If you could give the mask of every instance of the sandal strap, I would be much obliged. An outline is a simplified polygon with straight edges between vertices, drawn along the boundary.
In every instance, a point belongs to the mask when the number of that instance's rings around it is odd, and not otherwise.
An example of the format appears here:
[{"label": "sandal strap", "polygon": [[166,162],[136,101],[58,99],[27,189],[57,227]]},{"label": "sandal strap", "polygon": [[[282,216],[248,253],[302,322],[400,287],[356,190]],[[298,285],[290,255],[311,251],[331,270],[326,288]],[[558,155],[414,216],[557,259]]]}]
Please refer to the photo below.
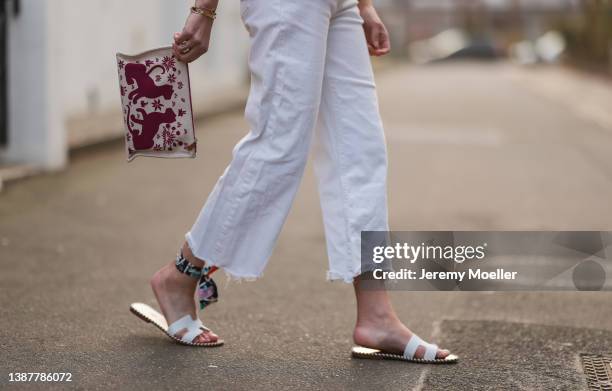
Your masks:
[{"label": "sandal strap", "polygon": [[199,327],[205,331],[211,331],[210,329],[203,324],[199,318],[197,320]]},{"label": "sandal strap", "polygon": [[190,329],[188,329],[188,330],[181,338],[182,341],[188,343],[192,343],[195,338],[205,332],[204,330],[199,327],[194,327]]},{"label": "sandal strap", "polygon": [[195,320],[190,317],[192,316],[188,314],[173,323],[168,327],[168,334],[174,336],[181,331],[185,329],[187,330],[184,335],[180,338],[183,342],[190,343],[199,335],[210,330],[203,324],[199,318],[195,319]]},{"label": "sandal strap", "polygon": [[424,360],[431,361],[435,359],[438,349],[438,345],[428,343],[415,334],[413,334],[409,341],[406,345],[404,352],[403,357],[407,359],[414,359],[416,351],[420,345],[425,348],[425,353],[423,357]]},{"label": "sandal strap", "polygon": [[168,334],[175,336],[180,330],[186,329],[190,329],[194,327],[199,328],[199,326],[197,323],[199,320],[193,320],[189,314],[188,314],[183,317],[172,323],[168,328]]},{"label": "sandal strap", "polygon": [[182,249],[177,255],[175,264],[178,271],[189,276],[193,278],[198,279],[202,277],[203,273],[202,267],[198,267],[190,263],[183,255]]}]

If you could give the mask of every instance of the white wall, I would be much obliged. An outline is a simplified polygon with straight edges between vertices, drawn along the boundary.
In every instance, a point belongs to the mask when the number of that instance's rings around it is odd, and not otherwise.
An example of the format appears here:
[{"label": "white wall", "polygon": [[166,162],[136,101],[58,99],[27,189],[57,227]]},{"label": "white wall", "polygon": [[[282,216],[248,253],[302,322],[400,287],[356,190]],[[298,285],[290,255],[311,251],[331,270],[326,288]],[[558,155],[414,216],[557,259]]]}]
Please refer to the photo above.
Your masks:
[{"label": "white wall", "polygon": [[43,0],[28,0],[21,3],[21,13],[16,19],[11,17],[9,21],[8,57],[9,137],[9,146],[0,156],[3,162],[24,162],[53,169],[63,166],[66,160],[65,147],[65,137],[56,101],[52,97],[53,69],[49,60],[47,2]]},{"label": "white wall", "polygon": [[[105,131],[110,135],[119,134],[121,119],[115,53],[135,54],[152,48],[171,45],[173,32],[181,30],[192,4],[191,0],[22,0],[22,11],[19,17],[11,21],[9,34],[10,124],[8,149],[0,154],[0,163],[20,161],[43,165],[49,169],[64,166],[68,146],[104,137]],[[238,0],[221,2],[213,33],[213,41],[209,53],[190,66],[194,106],[202,105],[220,92],[245,84],[248,37],[240,21]]]}]

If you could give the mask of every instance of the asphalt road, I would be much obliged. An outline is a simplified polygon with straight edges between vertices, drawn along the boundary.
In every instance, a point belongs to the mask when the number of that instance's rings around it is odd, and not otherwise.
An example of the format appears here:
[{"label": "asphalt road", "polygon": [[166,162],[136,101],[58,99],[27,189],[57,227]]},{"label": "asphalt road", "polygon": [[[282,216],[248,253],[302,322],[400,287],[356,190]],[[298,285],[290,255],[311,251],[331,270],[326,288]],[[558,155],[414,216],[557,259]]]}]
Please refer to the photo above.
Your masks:
[{"label": "asphalt road", "polygon": [[[612,352],[611,293],[541,293],[393,292],[393,299],[402,318],[422,337],[436,340],[464,358],[454,368],[431,367],[401,363],[352,360],[349,354],[355,312],[351,286],[325,282],[326,258],[320,213],[312,172],[310,167],[265,276],[257,282],[229,283],[219,274],[220,302],[203,312],[203,320],[228,342],[219,349],[195,349],[178,346],[128,312],[130,301],[155,302],[147,281],[157,268],[172,259],[216,179],[230,159],[231,149],[247,128],[239,113],[199,123],[199,157],[195,160],[138,159],[127,165],[120,143],[76,155],[68,171],[11,184],[0,197],[0,389],[41,389],[41,384],[8,383],[9,372],[72,372],[71,384],[46,385],[58,389],[315,389],[584,389],[578,353]],[[612,131],[541,95],[513,75],[514,69],[506,65],[450,64],[419,68],[399,66],[377,77],[390,157],[390,223],[395,230],[474,229],[574,229],[612,230]]]}]

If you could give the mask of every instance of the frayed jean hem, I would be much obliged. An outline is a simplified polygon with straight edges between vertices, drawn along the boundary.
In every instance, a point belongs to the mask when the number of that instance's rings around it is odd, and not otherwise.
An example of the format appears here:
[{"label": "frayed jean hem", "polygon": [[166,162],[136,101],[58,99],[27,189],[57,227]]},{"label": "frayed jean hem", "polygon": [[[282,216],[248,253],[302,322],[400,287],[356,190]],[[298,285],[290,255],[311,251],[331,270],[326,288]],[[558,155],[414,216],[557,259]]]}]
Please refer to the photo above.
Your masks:
[{"label": "frayed jean hem", "polygon": [[219,264],[215,259],[204,251],[200,249],[197,253],[192,249],[196,248],[192,241],[191,235],[189,231],[185,235],[185,239],[193,255],[200,260],[205,262],[207,265],[216,267],[223,270],[227,277],[228,281],[232,281],[237,282],[247,281],[251,282],[256,280],[262,277],[264,273],[257,275],[239,273]]}]

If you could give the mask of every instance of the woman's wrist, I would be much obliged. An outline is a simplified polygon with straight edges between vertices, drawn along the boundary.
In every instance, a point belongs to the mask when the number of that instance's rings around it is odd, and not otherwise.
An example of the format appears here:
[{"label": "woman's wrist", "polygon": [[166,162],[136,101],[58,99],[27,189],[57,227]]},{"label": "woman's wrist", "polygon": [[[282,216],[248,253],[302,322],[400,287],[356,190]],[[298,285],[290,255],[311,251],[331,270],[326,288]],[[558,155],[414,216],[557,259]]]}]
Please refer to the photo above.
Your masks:
[{"label": "woman's wrist", "polygon": [[359,0],[359,4],[358,5],[360,10],[363,10],[364,8],[373,7],[373,1],[371,0]]},{"label": "woman's wrist", "polygon": [[201,8],[205,8],[209,9],[214,10],[218,7],[218,4],[219,0],[195,0],[195,7]]}]

